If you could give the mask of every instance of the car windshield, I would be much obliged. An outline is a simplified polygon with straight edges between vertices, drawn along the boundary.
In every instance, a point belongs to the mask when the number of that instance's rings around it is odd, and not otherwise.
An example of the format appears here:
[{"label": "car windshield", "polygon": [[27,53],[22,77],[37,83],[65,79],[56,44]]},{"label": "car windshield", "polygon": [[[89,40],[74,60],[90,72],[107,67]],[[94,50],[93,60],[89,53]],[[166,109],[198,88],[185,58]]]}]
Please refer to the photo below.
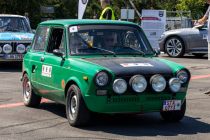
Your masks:
[{"label": "car windshield", "polygon": [[27,20],[25,18],[15,17],[0,17],[0,32],[30,32],[30,26],[28,24]]},{"label": "car windshield", "polygon": [[79,55],[100,54],[108,54],[117,55],[121,54],[128,55],[140,55],[155,54],[150,46],[150,45],[143,32],[138,27],[130,26],[122,25],[124,26],[116,25],[82,25],[78,26],[73,26],[69,27],[70,36],[69,37],[70,42],[69,47],[70,45],[70,51],[71,55]]}]

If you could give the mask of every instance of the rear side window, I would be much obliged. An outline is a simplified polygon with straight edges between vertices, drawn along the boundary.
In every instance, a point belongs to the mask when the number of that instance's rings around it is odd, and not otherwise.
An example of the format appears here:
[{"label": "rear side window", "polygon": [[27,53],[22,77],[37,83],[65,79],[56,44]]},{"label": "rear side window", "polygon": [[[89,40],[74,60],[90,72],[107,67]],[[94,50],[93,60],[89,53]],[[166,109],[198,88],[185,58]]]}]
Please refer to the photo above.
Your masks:
[{"label": "rear side window", "polygon": [[35,51],[39,52],[43,52],[47,43],[47,40],[49,32],[49,27],[39,27],[36,32],[36,33],[33,44],[32,49]]}]

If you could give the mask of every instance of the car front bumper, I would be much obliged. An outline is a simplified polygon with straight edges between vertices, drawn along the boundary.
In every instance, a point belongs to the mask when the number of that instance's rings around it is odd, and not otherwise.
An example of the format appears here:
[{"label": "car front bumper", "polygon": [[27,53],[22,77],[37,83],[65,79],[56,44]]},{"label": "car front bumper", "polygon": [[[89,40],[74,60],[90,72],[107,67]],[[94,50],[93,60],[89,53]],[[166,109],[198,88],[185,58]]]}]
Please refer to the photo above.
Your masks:
[{"label": "car front bumper", "polygon": [[111,97],[105,96],[93,96],[93,95],[85,97],[85,101],[87,106],[90,111],[101,113],[111,113],[109,114],[118,113],[138,113],[155,112],[159,112],[162,110],[163,106],[163,101],[166,100],[182,100],[182,104],[185,98],[186,94],[187,93],[177,93],[175,96],[171,94],[166,94],[160,93],[162,94],[154,94],[134,95],[127,95],[109,96]]},{"label": "car front bumper", "polygon": [[159,44],[160,50],[161,52],[165,52],[164,44],[164,40],[162,39],[163,40],[159,40]]},{"label": "car front bumper", "polygon": [[0,61],[8,62],[11,61],[22,61],[24,56],[24,54],[0,54]]}]

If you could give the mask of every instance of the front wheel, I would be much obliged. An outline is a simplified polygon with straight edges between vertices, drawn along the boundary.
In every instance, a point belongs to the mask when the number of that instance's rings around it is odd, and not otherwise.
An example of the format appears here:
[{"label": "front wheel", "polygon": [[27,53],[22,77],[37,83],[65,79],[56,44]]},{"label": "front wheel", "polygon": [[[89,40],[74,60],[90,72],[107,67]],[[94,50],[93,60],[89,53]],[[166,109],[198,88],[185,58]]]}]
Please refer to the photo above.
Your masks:
[{"label": "front wheel", "polygon": [[165,43],[165,52],[171,57],[176,57],[174,58],[182,57],[184,55],[185,47],[183,42],[180,38],[176,37],[170,37],[172,38],[168,38]]},{"label": "front wheel", "polygon": [[22,82],[23,92],[23,101],[25,106],[31,107],[35,107],[39,106],[41,101],[41,97],[37,95],[33,92],[33,90],[30,80],[28,78],[27,74],[24,74]]},{"label": "front wheel", "polygon": [[181,107],[181,110],[177,111],[173,111],[163,112],[164,111],[160,112],[160,114],[163,119],[164,120],[170,122],[178,122],[179,121],[184,117],[186,109],[186,99],[185,99]]},{"label": "front wheel", "polygon": [[86,125],[90,119],[90,112],[87,108],[84,101],[82,96],[81,93],[80,89],[75,85],[71,85],[68,90],[67,92],[66,103],[66,113],[68,121],[71,126],[77,126]]}]

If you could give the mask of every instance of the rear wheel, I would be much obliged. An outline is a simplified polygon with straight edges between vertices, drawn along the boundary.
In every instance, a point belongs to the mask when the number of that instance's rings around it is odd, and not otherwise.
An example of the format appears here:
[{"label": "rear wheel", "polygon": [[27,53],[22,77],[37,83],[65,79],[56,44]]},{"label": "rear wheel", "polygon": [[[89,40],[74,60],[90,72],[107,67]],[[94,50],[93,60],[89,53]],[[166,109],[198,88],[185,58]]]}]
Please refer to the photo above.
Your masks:
[{"label": "rear wheel", "polygon": [[186,109],[186,99],[185,99],[181,107],[181,110],[177,111],[172,111],[164,112],[160,112],[160,114],[163,119],[164,120],[170,122],[178,122],[179,121],[184,117]]},{"label": "rear wheel", "polygon": [[41,101],[41,97],[35,94],[33,91],[30,80],[28,78],[27,74],[24,74],[22,82],[23,92],[23,101],[25,105],[31,107],[35,107],[39,106]]},{"label": "rear wheel", "polygon": [[183,42],[180,38],[176,37],[171,37],[167,39],[165,45],[165,52],[171,57],[177,57],[175,58],[179,57],[182,57],[184,55],[185,47]]},{"label": "rear wheel", "polygon": [[75,85],[71,85],[68,90],[67,92],[66,103],[66,113],[68,121],[71,126],[77,126],[86,125],[90,119],[90,112],[87,108],[84,101],[82,96],[81,93],[80,89]]}]

